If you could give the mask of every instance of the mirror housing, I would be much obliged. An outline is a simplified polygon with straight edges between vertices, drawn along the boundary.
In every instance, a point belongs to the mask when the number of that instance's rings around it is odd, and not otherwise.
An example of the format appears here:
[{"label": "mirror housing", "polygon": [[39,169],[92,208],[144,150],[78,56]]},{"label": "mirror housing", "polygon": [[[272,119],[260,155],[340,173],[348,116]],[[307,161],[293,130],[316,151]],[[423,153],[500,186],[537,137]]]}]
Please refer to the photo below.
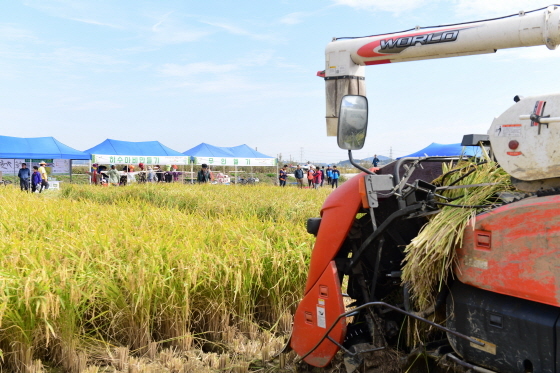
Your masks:
[{"label": "mirror housing", "polygon": [[368,102],[366,96],[356,95],[347,95],[342,98],[340,106],[337,137],[338,145],[341,149],[352,150],[358,150],[363,148],[366,138],[368,119]]}]

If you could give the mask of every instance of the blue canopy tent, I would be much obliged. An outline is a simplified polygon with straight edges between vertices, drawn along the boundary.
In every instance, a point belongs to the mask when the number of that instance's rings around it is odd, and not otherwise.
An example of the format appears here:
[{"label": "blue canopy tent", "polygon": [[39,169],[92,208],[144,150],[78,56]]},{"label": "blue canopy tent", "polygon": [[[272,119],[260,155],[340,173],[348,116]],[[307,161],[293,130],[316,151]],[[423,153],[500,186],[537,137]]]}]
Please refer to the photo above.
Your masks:
[{"label": "blue canopy tent", "polygon": [[[228,148],[219,147],[206,143],[202,143],[182,153],[194,158],[199,157],[206,157],[231,158],[235,156],[232,152],[228,150]],[[193,158],[194,163],[197,163]]]},{"label": "blue canopy tent", "polygon": [[70,160],[68,164],[64,163],[64,168],[68,167],[71,180],[72,175],[71,160],[88,160],[90,155],[72,148],[60,142],[52,137],[24,138],[5,136],[0,136],[0,171],[7,172],[12,171],[15,175],[15,170],[20,168],[22,161],[28,159],[30,163],[34,162],[37,163],[42,160],[52,164],[56,160]]},{"label": "blue canopy tent", "polygon": [[89,154],[72,148],[60,142],[52,137],[24,138],[4,136],[0,136],[0,158],[38,159],[42,158],[55,159],[86,160],[89,159]]},{"label": "blue canopy tent", "polygon": [[467,156],[475,156],[480,155],[480,148],[476,146],[467,146],[463,147],[460,143],[454,144],[445,144],[433,143],[428,146],[422,149],[408,155],[397,158],[416,157],[439,156],[458,156],[462,155]]},{"label": "blue canopy tent", "polygon": [[105,141],[83,152],[90,154],[92,162],[96,163],[115,164],[130,164],[143,163],[147,165],[184,165],[188,164],[189,157],[164,145],[157,141],[135,142],[122,141],[110,139],[106,139]]},{"label": "blue canopy tent", "polygon": [[212,166],[234,166],[236,174],[238,166],[248,166],[252,168],[254,166],[277,166],[276,158],[261,153],[251,148],[245,144],[232,147],[219,147],[205,143],[202,143],[182,153],[191,157],[192,164],[198,165],[205,164]]},{"label": "blue canopy tent", "polygon": [[236,157],[251,158],[275,158],[259,152],[251,148],[245,144],[237,146],[233,147],[226,148],[229,149]]},{"label": "blue canopy tent", "polygon": [[219,147],[205,143],[202,143],[182,153],[192,157],[192,162],[198,165],[203,164],[227,166],[276,166],[276,158],[264,154],[257,151],[244,144],[242,145],[231,147]]}]

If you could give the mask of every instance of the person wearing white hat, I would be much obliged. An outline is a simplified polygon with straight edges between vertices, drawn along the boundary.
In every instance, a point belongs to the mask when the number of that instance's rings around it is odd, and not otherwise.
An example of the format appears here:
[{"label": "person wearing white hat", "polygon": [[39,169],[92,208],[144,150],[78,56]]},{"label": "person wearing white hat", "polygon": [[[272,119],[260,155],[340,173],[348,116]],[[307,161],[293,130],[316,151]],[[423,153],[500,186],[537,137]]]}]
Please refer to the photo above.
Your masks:
[{"label": "person wearing white hat", "polygon": [[46,166],[46,162],[43,161],[39,163],[40,166],[38,170],[41,176],[41,186],[39,190],[39,193],[41,193],[43,189],[48,189],[48,177],[47,172],[45,166]]}]

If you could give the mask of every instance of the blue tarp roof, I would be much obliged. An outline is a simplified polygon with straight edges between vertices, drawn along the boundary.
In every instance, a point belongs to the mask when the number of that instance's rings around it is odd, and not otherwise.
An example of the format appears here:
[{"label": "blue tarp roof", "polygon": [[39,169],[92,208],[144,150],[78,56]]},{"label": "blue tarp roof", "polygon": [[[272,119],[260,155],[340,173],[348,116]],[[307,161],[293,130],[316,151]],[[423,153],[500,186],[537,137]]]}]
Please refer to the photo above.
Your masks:
[{"label": "blue tarp roof", "polygon": [[248,145],[244,144],[238,146],[226,148],[229,149],[236,157],[251,158],[275,158],[259,152],[251,148]]},{"label": "blue tarp roof", "polygon": [[202,143],[182,153],[184,155],[195,157],[236,157],[233,153],[225,148],[214,146],[206,143]]},{"label": "blue tarp roof", "polygon": [[0,158],[29,159],[80,159],[85,160],[90,159],[90,155],[84,152],[72,148],[60,142],[52,137],[24,138],[4,136],[0,136]]},{"label": "blue tarp roof", "polygon": [[89,154],[110,155],[122,155],[145,156],[184,156],[183,154],[165,146],[157,141],[135,142],[122,141],[110,139],[108,139],[91,148],[84,151],[84,152]]},{"label": "blue tarp roof", "polygon": [[251,148],[245,144],[233,147],[219,147],[205,143],[202,143],[184,152],[182,154],[194,157],[215,157],[234,158],[238,157],[243,158],[275,158],[259,152]]},{"label": "blue tarp roof", "polygon": [[418,151],[408,155],[398,158],[413,157],[438,156],[459,156],[462,154],[468,156],[475,156],[480,154],[480,148],[476,146],[469,146],[463,147],[460,143],[454,144],[443,144],[433,143],[428,146]]}]

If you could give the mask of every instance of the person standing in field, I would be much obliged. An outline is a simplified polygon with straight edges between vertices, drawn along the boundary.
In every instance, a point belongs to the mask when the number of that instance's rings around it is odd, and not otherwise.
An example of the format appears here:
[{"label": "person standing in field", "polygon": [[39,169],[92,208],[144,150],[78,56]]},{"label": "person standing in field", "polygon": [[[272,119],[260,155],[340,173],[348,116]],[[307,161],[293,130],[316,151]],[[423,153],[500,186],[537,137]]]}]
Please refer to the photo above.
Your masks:
[{"label": "person standing in field", "polygon": [[94,185],[98,185],[99,183],[99,179],[100,175],[98,169],[98,165],[99,164],[96,163],[92,164],[91,169],[89,173],[91,176],[91,181]]},{"label": "person standing in field", "polygon": [[148,166],[147,169],[147,181],[148,183],[157,182],[157,178],[156,174],[153,170],[151,166]]},{"label": "person standing in field", "polygon": [[41,176],[41,186],[39,192],[40,193],[41,193],[43,189],[47,190],[49,186],[48,183],[48,175],[45,167],[46,165],[46,161],[45,163],[44,161],[39,163],[40,167],[39,166],[38,170]]},{"label": "person standing in field", "polygon": [[135,169],[133,165],[128,165],[127,174],[127,184],[133,183],[137,182],[136,181],[134,170]]},{"label": "person standing in field", "polygon": [[181,173],[182,172],[178,171],[178,166],[176,165],[172,165],[172,170],[173,182],[179,182],[179,180]]},{"label": "person standing in field", "polygon": [[313,184],[314,177],[315,171],[313,170],[313,166],[309,166],[309,168],[307,172],[308,186],[308,188],[311,188]]},{"label": "person standing in field", "polygon": [[167,183],[171,183],[173,180],[172,169],[171,165],[166,165],[165,167],[165,171],[164,176],[166,184]]},{"label": "person standing in field", "polygon": [[30,175],[31,177],[30,171],[27,167],[26,163],[22,163],[21,166],[20,170],[18,172],[18,177],[20,181],[20,185],[21,191],[25,191],[28,192],[29,190],[29,185]]},{"label": "person standing in field", "polygon": [[147,176],[144,163],[140,162],[138,166],[139,167],[138,178],[138,182],[141,183],[146,183],[147,179]]},{"label": "person standing in field", "polygon": [[330,165],[329,164],[326,170],[326,176],[328,185],[331,185],[332,181],[332,169]]},{"label": "person standing in field", "polygon": [[317,189],[319,188],[322,182],[322,172],[317,165],[317,170],[315,171],[314,178],[314,188]]},{"label": "person standing in field", "polygon": [[333,165],[332,176],[332,187],[333,189],[338,187],[338,180],[340,176],[340,172],[335,165],[334,167]]},{"label": "person standing in field", "polygon": [[287,170],[287,165],[284,165],[279,171],[279,184],[281,187],[285,187],[287,178],[287,173],[286,168]]},{"label": "person standing in field", "polygon": [[303,188],[303,179],[304,175],[303,170],[302,170],[300,165],[298,164],[296,169],[294,172],[294,177],[295,177],[297,182],[297,186],[300,188]]},{"label": "person standing in field", "polygon": [[325,178],[325,168],[326,167],[322,166],[320,172],[321,170],[321,185],[320,185],[322,188]]},{"label": "person standing in field", "polygon": [[111,165],[110,170],[106,172],[109,178],[109,183],[114,186],[119,186],[120,178],[120,174],[115,165]]},{"label": "person standing in field", "polygon": [[377,167],[377,166],[380,161],[377,157],[377,156],[375,153],[372,161],[372,162],[373,167]]},{"label": "person standing in field", "polygon": [[42,181],[41,175],[38,170],[38,166],[33,166],[34,171],[33,172],[31,176],[31,190],[33,193],[36,192],[37,188],[41,185],[41,181]]},{"label": "person standing in field", "polygon": [[211,179],[210,170],[209,172],[207,164],[202,164],[201,166],[201,170],[198,171],[197,178],[198,183],[206,183],[210,181]]}]

